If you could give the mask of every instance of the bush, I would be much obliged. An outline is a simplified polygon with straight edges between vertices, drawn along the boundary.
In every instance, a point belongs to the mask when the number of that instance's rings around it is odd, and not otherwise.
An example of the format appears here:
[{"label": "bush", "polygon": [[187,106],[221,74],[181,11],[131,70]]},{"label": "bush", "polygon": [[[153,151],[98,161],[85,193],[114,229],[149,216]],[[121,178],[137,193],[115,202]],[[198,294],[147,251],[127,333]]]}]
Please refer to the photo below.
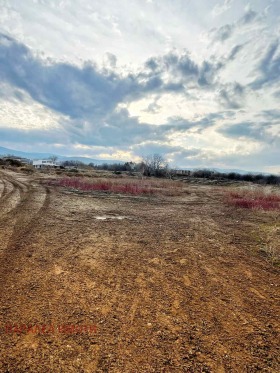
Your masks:
[{"label": "bush", "polygon": [[170,180],[158,179],[144,179],[132,180],[128,178],[99,178],[90,179],[81,177],[77,177],[73,175],[72,177],[66,177],[58,179],[54,179],[47,181],[48,185],[60,186],[83,191],[101,191],[111,193],[118,193],[136,195],[150,195],[154,194],[172,196],[180,195],[183,191],[183,184],[179,182],[175,182]]},{"label": "bush", "polygon": [[8,164],[15,167],[21,167],[24,165],[19,161],[17,160],[12,158],[8,158],[7,160],[6,158],[6,164]]},{"label": "bush", "polygon": [[115,184],[109,181],[95,181],[91,182],[78,178],[64,178],[49,182],[52,185],[67,187],[83,191],[99,191],[116,193],[133,194],[131,195],[152,194],[153,192],[152,188],[142,187],[141,185],[133,183],[126,183],[120,184],[122,183]]},{"label": "bush", "polygon": [[237,192],[230,192],[227,196],[227,201],[228,203],[237,207],[251,209],[274,210],[280,210],[280,195],[271,193],[266,193],[262,191],[239,191]]},{"label": "bush", "polygon": [[31,166],[24,166],[20,168],[20,171],[31,174],[35,172],[34,168]]}]

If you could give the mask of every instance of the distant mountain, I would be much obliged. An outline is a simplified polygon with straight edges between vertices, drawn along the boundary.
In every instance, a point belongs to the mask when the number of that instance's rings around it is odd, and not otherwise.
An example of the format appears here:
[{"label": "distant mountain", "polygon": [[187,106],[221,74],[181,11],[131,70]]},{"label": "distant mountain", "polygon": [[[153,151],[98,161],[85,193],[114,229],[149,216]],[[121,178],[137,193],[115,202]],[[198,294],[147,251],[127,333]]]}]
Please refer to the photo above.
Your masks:
[{"label": "distant mountain", "polygon": [[217,172],[222,173],[237,173],[241,175],[250,174],[254,174],[252,175],[258,174],[269,175],[271,174],[259,171],[249,171],[238,169],[228,169],[205,167],[193,167],[191,168],[179,168],[182,170],[189,170],[193,171],[198,170],[208,170]]},{"label": "distant mountain", "polygon": [[78,157],[74,156],[72,157],[68,156],[64,156],[51,153],[40,153],[26,152],[10,149],[3,147],[0,146],[0,156],[13,155],[19,157],[27,158],[32,160],[39,159],[46,159],[50,157],[51,156],[57,156],[59,161],[64,161],[71,160],[80,161],[86,164],[93,163],[96,165],[100,165],[101,164],[106,163],[110,164],[117,163],[123,164],[124,162],[123,161],[115,160],[99,160],[86,157]]}]

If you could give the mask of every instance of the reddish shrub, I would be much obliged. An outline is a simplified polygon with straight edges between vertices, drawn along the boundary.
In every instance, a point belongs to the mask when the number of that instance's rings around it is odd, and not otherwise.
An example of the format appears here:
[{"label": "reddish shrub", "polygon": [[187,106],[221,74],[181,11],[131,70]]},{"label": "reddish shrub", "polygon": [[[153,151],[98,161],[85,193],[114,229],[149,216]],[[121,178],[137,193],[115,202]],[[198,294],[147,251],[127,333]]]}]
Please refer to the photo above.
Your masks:
[{"label": "reddish shrub", "polygon": [[232,205],[242,208],[256,209],[271,210],[275,210],[280,209],[280,195],[270,193],[270,195],[260,191],[242,191],[238,192],[234,191],[229,193],[227,197],[227,202]]},{"label": "reddish shrub", "polygon": [[147,194],[152,194],[155,192],[153,188],[146,186],[148,185],[142,186],[141,184],[131,183],[114,183],[110,181],[87,181],[77,178],[64,178],[60,179],[54,180],[48,182],[49,185],[53,185],[71,188],[83,191],[106,191],[114,193],[119,193],[136,195]]}]

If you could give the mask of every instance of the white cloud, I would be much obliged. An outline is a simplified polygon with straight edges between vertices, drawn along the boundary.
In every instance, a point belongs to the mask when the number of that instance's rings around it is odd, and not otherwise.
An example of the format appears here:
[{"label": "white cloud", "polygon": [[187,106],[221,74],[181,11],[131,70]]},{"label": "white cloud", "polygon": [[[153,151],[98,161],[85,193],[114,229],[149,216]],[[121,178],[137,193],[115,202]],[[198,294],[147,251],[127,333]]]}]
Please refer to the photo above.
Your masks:
[{"label": "white cloud", "polygon": [[[33,100],[24,90],[16,89],[5,84],[0,84],[0,89],[2,93],[2,98],[0,95],[0,126],[10,128],[19,128],[27,130],[38,129],[45,130],[43,129],[57,128],[60,121],[68,118],[51,110],[45,106]],[[6,99],[8,95],[10,99]]]},{"label": "white cloud", "polygon": [[223,3],[219,3],[215,5],[212,11],[212,15],[215,16],[219,16],[230,9],[232,4],[233,0],[224,0],[224,2]]}]

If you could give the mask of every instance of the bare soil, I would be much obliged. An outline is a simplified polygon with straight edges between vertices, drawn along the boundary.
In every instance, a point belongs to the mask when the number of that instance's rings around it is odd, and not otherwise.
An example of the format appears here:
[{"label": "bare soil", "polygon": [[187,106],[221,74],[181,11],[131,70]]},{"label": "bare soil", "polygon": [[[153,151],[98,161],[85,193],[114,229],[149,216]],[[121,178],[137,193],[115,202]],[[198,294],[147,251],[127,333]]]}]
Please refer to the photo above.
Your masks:
[{"label": "bare soil", "polygon": [[[216,186],[186,185],[183,195],[174,197],[166,196],[140,197],[102,194],[78,193],[61,188],[47,187],[40,183],[38,174],[28,175],[7,171],[0,171],[0,280],[1,302],[0,314],[1,342],[0,372],[157,372],[279,372],[279,268],[271,263],[261,248],[265,241],[263,234],[269,227],[279,228],[279,213],[236,209],[223,203],[223,189]],[[6,331],[8,325],[97,325],[95,333],[63,333],[56,329],[48,332]]]}]

